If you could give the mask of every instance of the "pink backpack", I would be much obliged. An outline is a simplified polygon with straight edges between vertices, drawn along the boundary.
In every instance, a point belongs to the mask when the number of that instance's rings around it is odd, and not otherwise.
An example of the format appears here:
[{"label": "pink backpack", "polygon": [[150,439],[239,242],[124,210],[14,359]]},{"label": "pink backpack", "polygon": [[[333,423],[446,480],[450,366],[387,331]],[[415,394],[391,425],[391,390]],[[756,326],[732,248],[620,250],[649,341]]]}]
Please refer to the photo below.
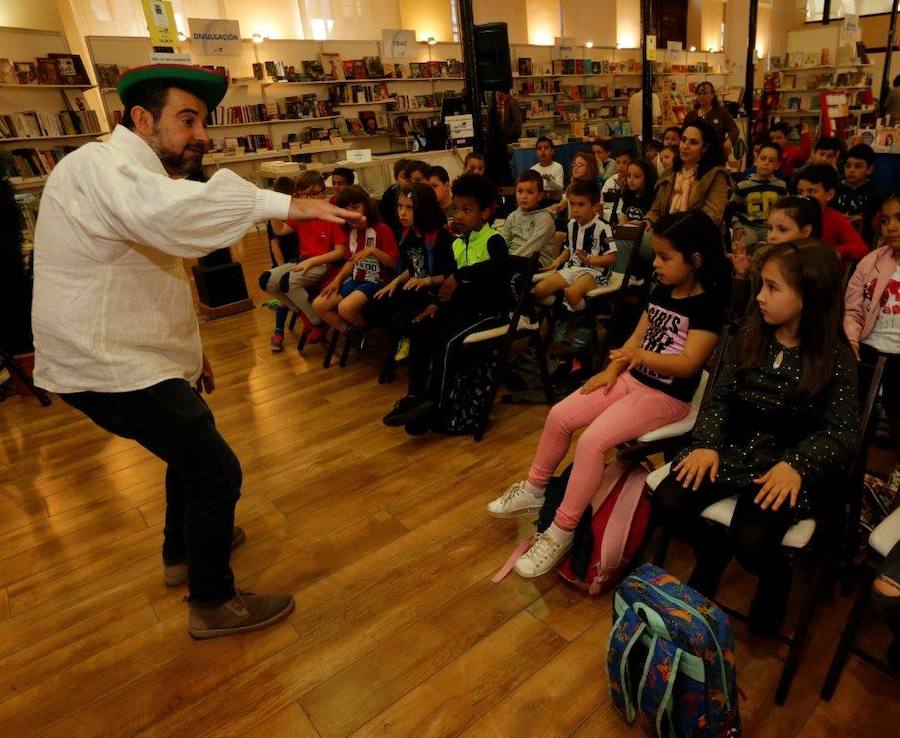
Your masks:
[{"label": "pink backpack", "polygon": [[[567,581],[593,595],[603,594],[621,581],[630,562],[638,552],[648,529],[651,506],[645,494],[645,482],[649,469],[642,464],[625,466],[615,462],[605,468],[599,490],[576,530],[573,546],[557,567],[557,572]],[[537,528],[540,533],[549,526],[564,495],[570,472],[571,465],[546,488],[544,505],[537,520]],[[518,559],[531,545],[533,536],[522,541],[494,578],[495,583],[501,581],[511,570]]]}]

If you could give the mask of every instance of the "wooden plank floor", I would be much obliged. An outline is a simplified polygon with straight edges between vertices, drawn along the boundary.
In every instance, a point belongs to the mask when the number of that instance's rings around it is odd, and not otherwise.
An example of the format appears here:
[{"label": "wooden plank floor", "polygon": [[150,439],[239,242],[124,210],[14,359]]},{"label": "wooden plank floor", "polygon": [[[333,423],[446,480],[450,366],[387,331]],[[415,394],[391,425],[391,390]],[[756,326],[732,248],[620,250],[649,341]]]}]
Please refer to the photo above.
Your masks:
[{"label": "wooden plank floor", "polygon": [[[382,426],[379,419],[403,393],[404,380],[382,387],[375,382],[381,347],[353,356],[347,368],[321,368],[322,347],[271,355],[267,343],[273,314],[261,308],[201,326],[204,341],[219,387],[210,400],[219,425],[244,465],[245,484],[236,515],[249,537],[232,559],[240,586],[258,591],[287,590],[296,594],[297,609],[286,623],[248,636],[196,642],[187,637],[184,593],[163,587],[159,552],[163,512],[163,465],[140,448],[103,432],[58,400],[44,410],[32,399],[13,397],[0,406],[0,736],[374,736],[636,736],[642,733],[621,723],[610,706],[603,662],[610,624],[610,596],[592,600],[565,587],[552,575],[531,582],[512,576],[498,586],[489,580],[528,528],[526,522],[491,519],[483,505],[526,471],[545,417],[545,407],[496,405],[496,419],[483,442],[439,436],[415,438]],[[900,722],[900,687],[853,658],[834,699],[827,705],[817,695],[850,602],[837,595],[822,607],[812,641],[786,708],[776,708],[771,698],[786,649],[736,626],[740,685],[748,696],[742,707],[747,736],[867,736],[890,733]],[[256,301],[255,277],[267,261],[262,239],[249,236],[237,250]],[[746,605],[754,581],[733,566],[728,573],[722,597]],[[676,544],[669,560],[673,573],[685,577],[692,563],[688,549]],[[884,647],[885,631],[872,623],[869,636]]]}]

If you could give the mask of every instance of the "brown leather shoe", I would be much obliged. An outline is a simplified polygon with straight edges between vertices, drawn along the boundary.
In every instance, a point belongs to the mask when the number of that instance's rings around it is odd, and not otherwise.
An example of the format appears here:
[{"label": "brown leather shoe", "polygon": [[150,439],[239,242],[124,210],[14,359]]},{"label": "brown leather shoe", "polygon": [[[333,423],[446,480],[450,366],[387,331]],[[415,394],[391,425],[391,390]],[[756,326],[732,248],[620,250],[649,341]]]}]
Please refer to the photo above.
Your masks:
[{"label": "brown leather shoe", "polygon": [[[164,581],[166,586],[171,587],[176,587],[184,585],[188,582],[188,569],[186,561],[181,563],[172,565],[164,565]],[[246,537],[244,530],[238,526],[234,526],[231,546],[231,550],[233,550],[243,543]]]},{"label": "brown leather shoe", "polygon": [[232,599],[221,605],[212,607],[191,603],[189,618],[189,634],[195,639],[205,639],[254,631],[278,622],[286,617],[294,610],[295,604],[293,596],[283,594],[261,595],[238,590]]}]

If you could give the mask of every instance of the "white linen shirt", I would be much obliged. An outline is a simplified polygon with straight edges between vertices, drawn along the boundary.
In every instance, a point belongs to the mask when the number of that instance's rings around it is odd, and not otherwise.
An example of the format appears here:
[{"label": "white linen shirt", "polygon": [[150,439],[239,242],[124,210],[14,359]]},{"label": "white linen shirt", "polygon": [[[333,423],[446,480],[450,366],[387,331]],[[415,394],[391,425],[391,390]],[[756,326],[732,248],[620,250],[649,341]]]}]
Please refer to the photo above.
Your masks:
[{"label": "white linen shirt", "polygon": [[218,170],[206,183],[170,178],[150,146],[134,133],[119,124],[107,143],[88,143],[65,157],[51,172],[42,195],[35,235],[32,320],[35,350],[34,383],[57,394],[81,391],[122,392],[146,388],[167,379],[182,378],[194,384],[202,370],[202,347],[189,283],[181,257],[199,257],[237,242],[252,225],[270,218],[286,219],[290,205],[290,196],[258,188],[227,169]]}]

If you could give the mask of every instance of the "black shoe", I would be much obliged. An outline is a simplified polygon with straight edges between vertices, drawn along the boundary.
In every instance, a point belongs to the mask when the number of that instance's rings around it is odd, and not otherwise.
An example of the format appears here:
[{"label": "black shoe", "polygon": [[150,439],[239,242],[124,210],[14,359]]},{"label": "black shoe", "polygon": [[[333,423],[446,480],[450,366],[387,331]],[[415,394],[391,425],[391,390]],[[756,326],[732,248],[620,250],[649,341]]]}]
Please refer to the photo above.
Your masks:
[{"label": "black shoe", "polygon": [[405,426],[408,423],[416,421],[430,414],[434,406],[433,402],[429,400],[425,400],[411,396],[406,396],[397,402],[391,412],[384,416],[383,422],[386,426],[393,427]]},{"label": "black shoe", "polygon": [[759,636],[771,636],[777,633],[787,613],[787,604],[793,577],[793,571],[789,568],[782,574],[770,575],[760,578],[756,596],[750,607],[748,615],[748,628],[752,635]]},{"label": "black shoe", "polygon": [[407,434],[411,436],[420,436],[430,432],[433,428],[431,417],[427,416],[405,424],[404,428]]}]

